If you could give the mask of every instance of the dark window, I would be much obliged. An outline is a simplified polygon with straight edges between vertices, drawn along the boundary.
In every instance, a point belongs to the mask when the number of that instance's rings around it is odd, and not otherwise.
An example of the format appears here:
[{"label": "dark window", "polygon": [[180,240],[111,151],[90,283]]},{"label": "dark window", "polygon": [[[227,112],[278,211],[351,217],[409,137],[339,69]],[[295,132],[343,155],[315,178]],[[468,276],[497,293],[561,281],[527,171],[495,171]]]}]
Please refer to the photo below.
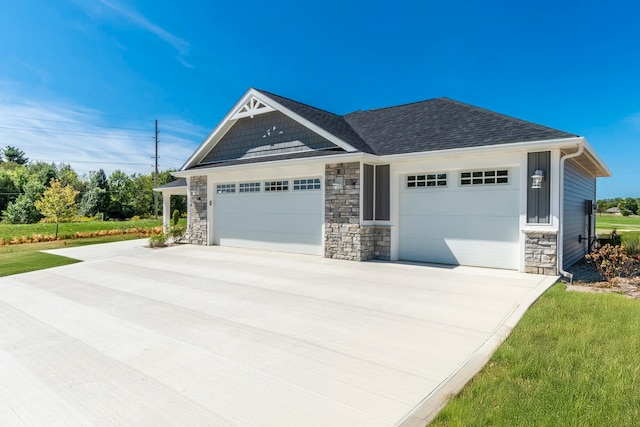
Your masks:
[{"label": "dark window", "polygon": [[375,219],[388,221],[390,218],[390,165],[378,165],[375,169]]},{"label": "dark window", "polygon": [[373,165],[365,164],[363,166],[363,220],[373,220],[374,218],[374,169]]}]

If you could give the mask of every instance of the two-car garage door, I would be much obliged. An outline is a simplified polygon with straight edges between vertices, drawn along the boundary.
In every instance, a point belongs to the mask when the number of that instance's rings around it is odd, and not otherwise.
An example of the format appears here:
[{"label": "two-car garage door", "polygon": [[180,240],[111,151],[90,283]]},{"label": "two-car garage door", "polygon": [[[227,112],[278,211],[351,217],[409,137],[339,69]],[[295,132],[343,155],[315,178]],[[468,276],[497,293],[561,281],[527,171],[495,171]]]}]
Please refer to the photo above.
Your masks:
[{"label": "two-car garage door", "polygon": [[519,269],[519,193],[516,173],[512,170],[506,172],[506,182],[497,183],[496,174],[503,171],[474,171],[468,181],[463,173],[442,174],[443,180],[429,180],[423,175],[410,175],[401,177],[399,239],[399,258],[403,260],[512,269]]},{"label": "two-car garage door", "polygon": [[318,255],[322,255],[322,234],[323,218],[322,193],[319,189],[301,190],[294,190],[292,182],[287,181],[287,188],[283,189],[282,180],[280,186],[274,185],[271,191],[265,191],[264,183],[257,183],[256,191],[240,192],[240,188],[233,187],[234,191],[214,194],[214,244],[219,245],[283,251]]}]

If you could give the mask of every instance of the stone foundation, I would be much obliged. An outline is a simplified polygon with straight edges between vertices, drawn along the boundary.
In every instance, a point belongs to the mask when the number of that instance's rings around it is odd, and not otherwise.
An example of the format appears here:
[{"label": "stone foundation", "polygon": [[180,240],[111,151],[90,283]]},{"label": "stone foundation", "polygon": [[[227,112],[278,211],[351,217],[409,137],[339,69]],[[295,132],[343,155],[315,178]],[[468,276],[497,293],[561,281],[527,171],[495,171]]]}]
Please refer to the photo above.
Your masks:
[{"label": "stone foundation", "polygon": [[525,232],[525,273],[553,275],[557,275],[557,234],[553,232]]},{"label": "stone foundation", "polygon": [[189,243],[201,245],[207,245],[207,176],[196,176],[189,178],[188,188],[189,194],[189,222],[186,234],[186,239]]},{"label": "stone foundation", "polygon": [[351,163],[330,164],[325,166],[325,231],[324,235],[325,257],[339,259],[359,261],[374,259],[390,260],[390,226],[360,226],[360,162]]}]

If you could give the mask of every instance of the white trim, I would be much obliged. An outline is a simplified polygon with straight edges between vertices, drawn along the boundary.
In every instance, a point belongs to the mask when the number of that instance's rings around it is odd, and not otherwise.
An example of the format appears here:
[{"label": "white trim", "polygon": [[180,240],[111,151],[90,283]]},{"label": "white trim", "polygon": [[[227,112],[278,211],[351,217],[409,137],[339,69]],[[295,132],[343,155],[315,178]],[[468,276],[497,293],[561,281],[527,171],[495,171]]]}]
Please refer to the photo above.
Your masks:
[{"label": "white trim", "polygon": [[354,153],[348,153],[324,156],[313,157],[297,158],[265,162],[254,162],[242,164],[210,167],[203,167],[195,169],[183,170],[172,172],[172,175],[176,177],[182,177],[199,176],[211,173],[222,171],[261,168],[267,167],[272,168],[294,164],[320,163],[324,164],[341,163],[347,161],[368,161],[364,160],[373,156],[371,155],[359,152]]},{"label": "white trim", "polygon": [[358,152],[355,148],[341,139],[323,129],[278,103],[267,95],[251,87],[226,115],[223,119],[207,137],[181,167],[179,171],[184,171],[191,167],[195,166],[204,158],[206,154],[212,150],[238,119],[266,112],[263,108],[253,109],[246,107],[253,102],[264,105],[273,111],[279,111],[341,148],[348,152]]},{"label": "white trim", "polygon": [[572,138],[568,138],[502,144],[474,147],[457,148],[441,150],[417,152],[399,154],[385,155],[379,157],[380,161],[387,162],[397,160],[413,159],[423,157],[435,157],[464,156],[477,153],[485,153],[526,150],[529,151],[542,151],[560,148],[571,148],[585,140],[581,137],[576,137]]},{"label": "white trim", "polygon": [[246,103],[230,118],[235,120],[241,118],[249,117],[253,118],[256,114],[257,115],[270,112],[275,111],[275,109],[254,96],[252,96],[247,103]]}]

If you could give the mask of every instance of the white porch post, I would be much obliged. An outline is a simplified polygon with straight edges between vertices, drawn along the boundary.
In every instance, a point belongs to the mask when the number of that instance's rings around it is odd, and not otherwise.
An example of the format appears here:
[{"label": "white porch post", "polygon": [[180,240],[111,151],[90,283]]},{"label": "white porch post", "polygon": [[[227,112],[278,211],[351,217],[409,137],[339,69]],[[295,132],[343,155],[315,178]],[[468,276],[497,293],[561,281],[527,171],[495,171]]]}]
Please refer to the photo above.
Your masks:
[{"label": "white porch post", "polygon": [[170,226],[171,216],[171,192],[166,191],[162,192],[163,206],[163,228],[166,232]]}]

